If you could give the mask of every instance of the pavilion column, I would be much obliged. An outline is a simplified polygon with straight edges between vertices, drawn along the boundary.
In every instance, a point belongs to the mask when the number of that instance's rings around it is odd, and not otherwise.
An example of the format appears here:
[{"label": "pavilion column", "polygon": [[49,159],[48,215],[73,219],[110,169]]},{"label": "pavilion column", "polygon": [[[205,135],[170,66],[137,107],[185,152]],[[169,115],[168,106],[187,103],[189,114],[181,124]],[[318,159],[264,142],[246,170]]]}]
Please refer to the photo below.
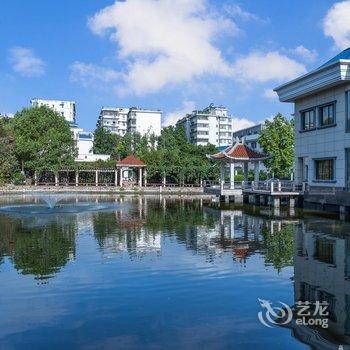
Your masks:
[{"label": "pavilion column", "polygon": [[259,180],[259,167],[260,163],[258,160],[256,163],[255,161],[254,168],[254,182],[258,182]]},{"label": "pavilion column", "polygon": [[249,174],[248,167],[248,162],[244,162],[244,180],[246,184],[248,181],[248,172]]},{"label": "pavilion column", "polygon": [[118,185],[118,174],[117,170],[114,171],[115,177],[114,181],[116,188]]},{"label": "pavilion column", "polygon": [[76,171],[75,174],[75,186],[79,186],[79,171]]},{"label": "pavilion column", "polygon": [[148,169],[144,168],[143,177],[144,175],[144,185],[146,188],[147,184],[147,170]]},{"label": "pavilion column", "polygon": [[95,186],[98,186],[99,179],[98,178],[98,170],[96,170],[95,173]]},{"label": "pavilion column", "polygon": [[34,171],[34,185],[37,186],[37,171]]},{"label": "pavilion column", "polygon": [[139,187],[142,187],[142,167],[140,167],[139,170],[139,179],[138,177],[139,183]]},{"label": "pavilion column", "polygon": [[224,188],[225,174],[225,164],[226,163],[222,162],[220,164],[220,186],[222,192]]},{"label": "pavilion column", "polygon": [[55,173],[55,186],[58,186],[59,184],[59,174],[57,173]]},{"label": "pavilion column", "polygon": [[230,189],[234,189],[235,187],[235,165],[234,163],[230,163]]},{"label": "pavilion column", "polygon": [[123,183],[123,178],[122,180],[123,173],[123,169],[121,166],[120,171],[119,186],[122,187]]}]

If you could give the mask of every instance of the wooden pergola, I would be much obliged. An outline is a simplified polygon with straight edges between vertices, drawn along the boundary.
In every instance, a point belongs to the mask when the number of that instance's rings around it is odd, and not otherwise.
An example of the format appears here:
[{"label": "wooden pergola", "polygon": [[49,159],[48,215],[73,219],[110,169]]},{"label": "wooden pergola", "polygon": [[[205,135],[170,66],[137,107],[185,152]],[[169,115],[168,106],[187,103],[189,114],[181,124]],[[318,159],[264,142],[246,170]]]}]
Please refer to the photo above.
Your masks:
[{"label": "wooden pergola", "polygon": [[[53,185],[57,186],[62,185],[75,186],[84,185],[97,186],[101,185],[118,186],[123,187],[123,184],[132,186],[136,184],[140,187],[148,185],[146,178],[147,174],[146,170],[147,166],[144,162],[131,155],[117,162],[115,168],[102,168],[96,169],[92,168],[88,169],[63,169],[54,174],[52,171],[43,172],[49,175],[50,180],[42,181],[36,172],[34,174],[34,185]],[[85,174],[89,178],[89,182],[81,182],[81,176]],[[101,178],[108,176],[108,182],[104,181],[101,182]],[[64,181],[61,180],[63,176]]]}]

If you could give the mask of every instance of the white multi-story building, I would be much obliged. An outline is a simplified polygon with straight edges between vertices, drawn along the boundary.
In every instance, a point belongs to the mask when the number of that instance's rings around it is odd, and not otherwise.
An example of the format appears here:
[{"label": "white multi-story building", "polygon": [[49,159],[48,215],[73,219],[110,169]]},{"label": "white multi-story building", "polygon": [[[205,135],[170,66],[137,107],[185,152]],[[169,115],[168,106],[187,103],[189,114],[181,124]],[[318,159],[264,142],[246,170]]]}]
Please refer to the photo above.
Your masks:
[{"label": "white multi-story building", "polygon": [[159,110],[142,109],[137,107],[131,107],[128,112],[127,127],[127,132],[137,132],[142,135],[149,134],[153,134],[156,136],[160,136],[161,132],[161,120],[162,112]]},{"label": "white multi-story building", "polygon": [[76,146],[77,150],[77,156],[75,160],[79,162],[91,162],[99,160],[108,160],[110,157],[110,155],[100,154],[94,154],[93,151],[94,133],[85,131],[81,128],[79,128],[77,124],[71,124],[71,129]]},{"label": "white multi-story building", "polygon": [[258,124],[253,126],[233,132],[232,136],[234,142],[237,137],[240,141],[244,141],[244,143],[248,145],[251,148],[259,152],[263,152],[262,148],[260,146],[258,141],[259,139],[260,133],[263,127],[263,124]]},{"label": "white multi-story building", "polygon": [[30,101],[30,102],[33,107],[38,106],[38,107],[42,106],[46,106],[51,108],[63,117],[70,123],[75,123],[76,121],[76,113],[75,102],[73,101],[53,100],[43,99],[39,99],[35,98]]},{"label": "white multi-story building", "polygon": [[350,143],[349,123],[350,119],[350,109],[348,108],[350,84],[350,48],[315,70],[275,89],[282,102],[294,102],[295,110],[295,172],[296,180],[307,182],[311,185],[326,186],[348,187],[350,172],[346,167],[347,163],[346,159],[349,153]]},{"label": "white multi-story building", "polygon": [[343,195],[346,202],[342,205],[350,205],[348,191],[350,187],[350,48],[348,48],[318,68],[275,89],[281,102],[294,102],[295,130],[295,179],[299,182],[307,182],[309,189],[322,187],[323,189],[333,187],[333,192],[337,192],[337,196],[333,196],[335,201],[340,202]]},{"label": "white multi-story building", "polygon": [[125,135],[128,132],[137,132],[142,135],[149,134],[154,134],[159,137],[161,130],[161,118],[162,112],[159,110],[142,109],[137,107],[126,108],[110,107],[102,107],[96,126],[105,128],[104,129],[121,136]]},{"label": "white multi-story building", "polygon": [[109,132],[123,136],[127,131],[127,124],[129,108],[104,107],[102,107],[100,113],[96,126],[98,127],[102,127],[106,130],[111,131]]},{"label": "white multi-story building", "polygon": [[178,121],[176,125],[177,127],[182,126],[185,128],[186,136],[189,142],[198,145],[203,145],[212,144],[219,147],[222,146],[226,146],[232,144],[232,138],[233,120],[228,114],[227,107],[210,105],[202,110],[195,110]]}]

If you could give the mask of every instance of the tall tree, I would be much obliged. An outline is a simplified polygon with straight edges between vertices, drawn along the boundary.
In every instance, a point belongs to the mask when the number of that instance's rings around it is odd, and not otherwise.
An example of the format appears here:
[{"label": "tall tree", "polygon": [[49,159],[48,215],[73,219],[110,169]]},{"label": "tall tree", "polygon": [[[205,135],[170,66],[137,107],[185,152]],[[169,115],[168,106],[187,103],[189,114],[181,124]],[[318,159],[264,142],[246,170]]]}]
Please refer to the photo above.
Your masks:
[{"label": "tall tree", "polygon": [[6,118],[0,118],[0,182],[8,182],[11,178],[15,171],[19,169],[17,160],[14,151],[14,140],[9,123],[10,125],[10,120]]},{"label": "tall tree", "polygon": [[294,159],[294,122],[288,120],[280,114],[277,114],[272,121],[265,121],[265,124],[259,138],[259,143],[265,153],[266,153],[272,157],[264,161],[264,163],[270,175],[280,178],[289,178],[292,172]]},{"label": "tall tree", "polygon": [[118,145],[121,141],[121,137],[118,135],[112,133],[108,130],[103,129],[105,128],[99,127],[95,130],[94,134],[94,138],[93,153],[98,154],[114,154]]},{"label": "tall tree", "polygon": [[69,124],[64,118],[50,108],[44,106],[38,107],[26,108],[16,113],[10,124],[14,139],[14,151],[20,163],[23,170],[43,171],[48,170],[56,172],[63,168],[73,166],[76,150]]}]

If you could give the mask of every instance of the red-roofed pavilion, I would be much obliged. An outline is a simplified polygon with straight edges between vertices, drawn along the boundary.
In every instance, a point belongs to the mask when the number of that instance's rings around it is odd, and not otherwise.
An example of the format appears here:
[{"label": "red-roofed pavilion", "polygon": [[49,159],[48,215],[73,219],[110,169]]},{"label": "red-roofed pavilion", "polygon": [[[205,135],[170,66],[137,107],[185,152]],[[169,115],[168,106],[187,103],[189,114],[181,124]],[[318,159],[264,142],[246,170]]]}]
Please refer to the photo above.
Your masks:
[{"label": "red-roofed pavilion", "polygon": [[225,175],[224,177],[225,169],[225,165],[230,163],[230,189],[234,190],[235,184],[234,186],[235,166],[236,163],[243,164],[244,174],[244,180],[248,182],[248,165],[250,162],[254,163],[254,181],[259,181],[259,166],[261,161],[265,160],[270,157],[263,153],[257,151],[251,148],[242,141],[238,141],[222,151],[212,155],[206,155],[210,159],[220,162],[220,182],[221,190],[223,190]]},{"label": "red-roofed pavilion", "polygon": [[146,169],[147,165],[142,161],[133,155],[129,155],[116,163],[116,168],[118,168],[120,173],[119,180],[119,186],[121,187],[125,184],[131,184],[138,183],[138,186],[141,187],[146,184]]}]

